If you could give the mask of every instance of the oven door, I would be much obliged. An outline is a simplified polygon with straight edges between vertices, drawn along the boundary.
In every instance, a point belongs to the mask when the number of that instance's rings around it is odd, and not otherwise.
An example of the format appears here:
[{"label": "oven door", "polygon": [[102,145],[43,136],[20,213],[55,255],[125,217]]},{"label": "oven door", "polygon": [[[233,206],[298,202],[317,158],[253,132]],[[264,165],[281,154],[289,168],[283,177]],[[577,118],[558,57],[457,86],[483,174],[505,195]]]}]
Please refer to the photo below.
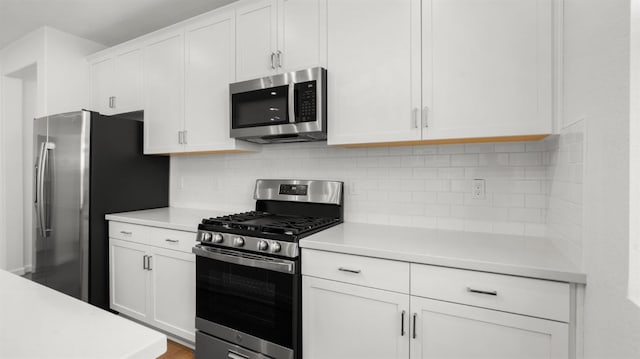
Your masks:
[{"label": "oven door", "polygon": [[273,357],[291,357],[298,338],[300,286],[299,262],[288,260],[251,254],[232,250],[197,245],[192,249],[196,256],[196,328],[209,334]]}]

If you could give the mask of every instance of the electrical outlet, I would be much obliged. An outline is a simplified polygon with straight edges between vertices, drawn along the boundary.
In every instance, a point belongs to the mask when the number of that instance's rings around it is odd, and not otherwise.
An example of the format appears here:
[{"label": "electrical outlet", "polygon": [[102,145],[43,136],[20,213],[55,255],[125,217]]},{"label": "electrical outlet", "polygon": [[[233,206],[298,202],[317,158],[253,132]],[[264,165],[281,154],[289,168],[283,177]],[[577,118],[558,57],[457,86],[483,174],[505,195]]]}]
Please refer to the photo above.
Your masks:
[{"label": "electrical outlet", "polygon": [[483,179],[474,179],[472,182],[472,199],[485,199],[486,194],[485,189],[485,180]]}]

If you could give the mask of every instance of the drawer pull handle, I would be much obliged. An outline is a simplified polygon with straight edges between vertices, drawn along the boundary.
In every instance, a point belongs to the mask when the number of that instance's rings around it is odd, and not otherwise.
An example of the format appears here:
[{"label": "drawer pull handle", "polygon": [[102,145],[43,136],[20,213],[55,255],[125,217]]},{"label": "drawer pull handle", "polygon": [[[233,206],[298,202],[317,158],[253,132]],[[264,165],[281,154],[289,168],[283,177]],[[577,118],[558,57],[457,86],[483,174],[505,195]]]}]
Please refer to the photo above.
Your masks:
[{"label": "drawer pull handle", "polygon": [[132,235],[132,232],[128,231],[120,231],[121,234],[126,235]]},{"label": "drawer pull handle", "polygon": [[171,239],[165,239],[166,242],[175,243],[179,243],[179,240]]},{"label": "drawer pull handle", "polygon": [[401,336],[404,336],[405,334],[405,324],[404,326],[405,318],[405,313],[407,313],[403,310],[401,314]]},{"label": "drawer pull handle", "polygon": [[361,270],[357,269],[351,269],[342,267],[338,267],[339,271],[347,272],[357,274],[361,273]]},{"label": "drawer pull handle", "polygon": [[489,291],[474,289],[470,287],[467,287],[467,291],[471,293],[483,294],[488,295],[497,296],[497,291]]}]

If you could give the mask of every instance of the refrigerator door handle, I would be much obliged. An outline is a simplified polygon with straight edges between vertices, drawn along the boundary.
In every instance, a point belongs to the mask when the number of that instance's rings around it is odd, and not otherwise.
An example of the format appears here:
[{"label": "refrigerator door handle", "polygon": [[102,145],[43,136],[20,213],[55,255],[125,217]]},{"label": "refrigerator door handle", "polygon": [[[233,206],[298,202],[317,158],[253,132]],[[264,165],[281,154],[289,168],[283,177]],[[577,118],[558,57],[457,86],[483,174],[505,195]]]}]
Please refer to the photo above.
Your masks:
[{"label": "refrigerator door handle", "polygon": [[37,165],[36,178],[36,183],[35,208],[39,231],[43,239],[47,236],[44,228],[43,217],[43,209],[44,173],[44,158],[46,151],[46,142],[41,143],[39,160]]},{"label": "refrigerator door handle", "polygon": [[49,150],[53,150],[55,148],[55,144],[47,142],[43,143],[43,149],[41,159],[40,170],[38,182],[39,190],[38,198],[39,198],[38,206],[39,222],[41,225],[41,233],[44,240],[47,236],[47,234],[52,230],[47,227],[46,199],[47,197],[45,193],[45,178],[48,166]]}]

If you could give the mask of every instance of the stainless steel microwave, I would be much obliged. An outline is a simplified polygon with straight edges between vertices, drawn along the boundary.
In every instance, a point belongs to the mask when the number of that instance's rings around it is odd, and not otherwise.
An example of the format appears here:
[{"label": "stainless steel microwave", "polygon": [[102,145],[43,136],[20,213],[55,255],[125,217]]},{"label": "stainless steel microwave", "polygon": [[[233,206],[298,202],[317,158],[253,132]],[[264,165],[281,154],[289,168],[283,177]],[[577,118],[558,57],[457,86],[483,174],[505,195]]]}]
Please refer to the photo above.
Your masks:
[{"label": "stainless steel microwave", "polygon": [[327,128],[326,113],[327,109],[326,98],[327,69],[317,67],[304,70],[280,74],[262,78],[230,84],[230,105],[231,137],[258,143],[317,141],[326,140]]}]

